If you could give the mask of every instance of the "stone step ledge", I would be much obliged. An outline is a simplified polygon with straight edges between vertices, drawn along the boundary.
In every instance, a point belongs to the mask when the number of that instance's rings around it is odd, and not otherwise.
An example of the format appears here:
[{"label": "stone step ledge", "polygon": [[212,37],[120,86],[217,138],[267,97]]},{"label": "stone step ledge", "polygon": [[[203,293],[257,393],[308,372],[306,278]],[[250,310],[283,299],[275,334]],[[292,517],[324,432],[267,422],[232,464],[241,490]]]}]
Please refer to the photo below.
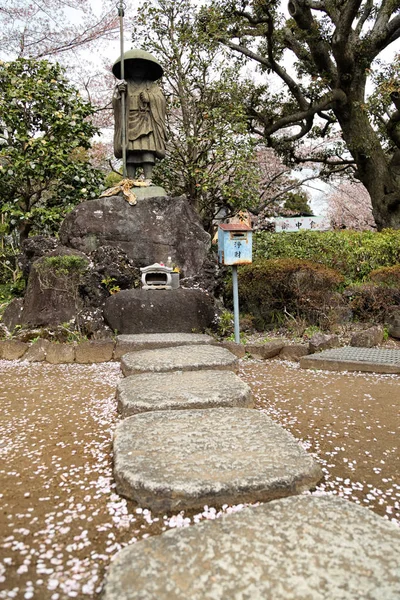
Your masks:
[{"label": "stone step ledge", "polygon": [[219,346],[228,350],[238,358],[244,358],[246,355],[258,360],[268,360],[272,358],[299,362],[302,358],[312,354],[308,344],[301,343],[295,344],[286,344],[281,341],[275,340],[261,344],[237,344],[232,341],[219,342],[210,336],[203,334],[143,334],[139,335],[123,335],[117,336],[116,340],[100,340],[86,341],[79,343],[58,343],[40,339],[35,342],[28,343],[13,339],[0,341],[0,360],[26,360],[30,362],[47,362],[51,364],[76,363],[84,364],[114,361],[119,362],[125,354],[146,350],[191,345]]},{"label": "stone step ledge", "polygon": [[219,346],[220,344],[211,336],[204,334],[162,334],[119,335],[115,339],[97,340],[69,343],[58,343],[39,338],[37,341],[28,343],[15,339],[5,340],[0,340],[0,360],[25,360],[31,362],[47,362],[51,364],[63,364],[72,363],[87,364],[114,361],[119,362],[124,354],[143,350],[189,345],[196,345]]},{"label": "stone step ledge", "polygon": [[71,344],[65,343],[57,343],[42,339],[35,342],[27,343],[16,340],[8,340],[0,341],[0,360],[22,360],[30,362],[46,362],[52,364],[65,364],[70,363],[87,364],[108,362],[116,359],[114,357],[115,342],[112,340],[97,340]]}]

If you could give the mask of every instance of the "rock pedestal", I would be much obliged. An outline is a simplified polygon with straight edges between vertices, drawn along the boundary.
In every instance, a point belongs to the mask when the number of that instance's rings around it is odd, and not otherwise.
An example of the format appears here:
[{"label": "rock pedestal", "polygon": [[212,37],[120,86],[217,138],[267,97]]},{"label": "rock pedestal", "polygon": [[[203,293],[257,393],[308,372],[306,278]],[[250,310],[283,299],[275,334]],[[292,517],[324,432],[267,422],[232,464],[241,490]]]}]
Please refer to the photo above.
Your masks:
[{"label": "rock pedestal", "polygon": [[43,283],[39,271],[41,265],[46,258],[55,257],[75,257],[83,259],[88,263],[88,259],[81,253],[64,247],[59,247],[35,261],[31,266],[27,288],[24,298],[23,309],[20,316],[21,324],[33,326],[55,326],[68,321],[75,316],[82,307],[83,302],[78,293],[78,280],[71,284],[72,276],[68,277],[63,272],[59,277],[54,270],[48,278],[48,282]]},{"label": "rock pedestal", "polygon": [[120,334],[169,333],[179,332],[184,333],[200,332],[211,326],[215,316],[215,310],[211,297],[206,293],[197,289],[180,289],[173,290],[144,290],[138,289],[122,291],[108,298],[105,303],[104,314],[105,320],[112,330]]},{"label": "rock pedestal", "polygon": [[194,277],[200,273],[210,246],[210,235],[204,231],[199,218],[185,197],[152,197],[138,198],[136,205],[132,206],[121,197],[113,196],[87,201],[77,206],[65,219],[60,230],[60,239],[62,244],[89,254],[101,246],[114,246],[123,250],[136,267],[142,267],[159,262],[165,262],[169,256],[180,268],[183,277]]}]

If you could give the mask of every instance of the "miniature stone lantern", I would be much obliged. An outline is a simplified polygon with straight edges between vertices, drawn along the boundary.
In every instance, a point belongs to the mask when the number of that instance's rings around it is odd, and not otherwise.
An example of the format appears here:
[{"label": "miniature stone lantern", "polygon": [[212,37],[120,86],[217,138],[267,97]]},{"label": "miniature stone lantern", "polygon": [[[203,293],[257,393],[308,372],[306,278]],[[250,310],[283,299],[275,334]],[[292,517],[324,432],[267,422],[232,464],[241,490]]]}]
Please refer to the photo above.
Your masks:
[{"label": "miniature stone lantern", "polygon": [[153,289],[165,289],[169,290],[172,289],[172,268],[159,263],[155,263],[146,267],[140,268],[141,274],[142,289],[146,290]]}]

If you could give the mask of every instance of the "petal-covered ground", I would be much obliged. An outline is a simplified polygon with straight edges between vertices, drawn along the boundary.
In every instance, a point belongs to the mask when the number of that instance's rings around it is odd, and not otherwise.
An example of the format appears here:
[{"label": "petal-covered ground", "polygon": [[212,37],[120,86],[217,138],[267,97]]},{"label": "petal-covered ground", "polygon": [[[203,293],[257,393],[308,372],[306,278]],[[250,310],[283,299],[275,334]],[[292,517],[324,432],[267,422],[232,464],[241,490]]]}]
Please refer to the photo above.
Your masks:
[{"label": "petal-covered ground", "polygon": [[370,508],[381,515],[400,524],[400,449],[399,444],[400,422],[400,376],[303,370],[296,363],[243,361],[240,374],[250,385],[255,396],[256,406],[292,433],[309,452],[315,453],[323,468],[325,479],[315,493],[333,493]]},{"label": "petal-covered ground", "polygon": [[[222,511],[207,506],[201,514],[153,515],[144,508],[135,506],[115,494],[112,476],[111,439],[117,417],[115,391],[120,375],[119,364],[57,366],[0,361],[0,408],[2,417],[0,429],[0,535],[0,598],[63,600],[67,598],[98,598],[106,567],[115,553],[124,546],[172,527],[188,526],[205,518],[213,519],[223,512],[233,512],[243,508],[223,506]],[[400,397],[400,377],[303,371],[290,363],[242,361],[241,374],[253,387],[258,407],[289,430],[320,459],[326,476],[325,481],[315,493],[336,493],[370,508],[390,519],[399,520],[399,460],[398,441]]]}]

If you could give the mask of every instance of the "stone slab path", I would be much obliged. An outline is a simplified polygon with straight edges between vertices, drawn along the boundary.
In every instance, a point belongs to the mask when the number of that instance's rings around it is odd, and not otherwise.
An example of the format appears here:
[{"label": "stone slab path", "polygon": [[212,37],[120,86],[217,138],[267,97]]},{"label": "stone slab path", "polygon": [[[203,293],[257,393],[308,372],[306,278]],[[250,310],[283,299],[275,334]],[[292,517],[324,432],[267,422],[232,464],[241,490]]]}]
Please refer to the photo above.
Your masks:
[{"label": "stone slab path", "polygon": [[118,411],[124,418],[138,413],[150,411],[165,410],[199,409],[221,407],[239,407],[252,408],[254,404],[250,387],[231,371],[218,371],[207,370],[203,371],[177,371],[170,373],[146,373],[128,377],[119,382],[117,389]]},{"label": "stone slab path", "polygon": [[321,468],[311,455],[307,454],[291,434],[286,431],[261,412],[243,408],[215,408],[211,409],[148,412],[129,417],[117,425],[114,436],[114,474],[118,493],[156,512],[178,511],[182,509],[202,508],[205,504],[216,506],[246,502],[265,501],[300,493],[311,488],[323,477]]},{"label": "stone slab path", "polygon": [[123,356],[121,360],[121,367],[122,371],[125,376],[147,372],[169,372],[173,371],[214,370],[231,370],[236,371],[238,367],[238,359],[230,352],[227,349],[215,346],[199,345],[189,345],[187,346],[182,346],[152,350],[145,350],[137,352],[132,352]]},{"label": "stone slab path", "polygon": [[400,574],[399,561],[400,529],[371,512],[347,501],[329,496],[322,497],[302,496],[283,499],[181,530],[172,530],[125,548],[117,556],[110,568],[102,600],[223,600],[231,599],[252,600],[398,600],[400,596]]},{"label": "stone slab path", "polygon": [[381,373],[393,374],[400,373],[400,350],[390,349],[349,347],[344,347],[340,348],[331,349],[318,353],[300,358],[300,367],[310,369],[318,369],[340,371],[357,371]]},{"label": "stone slab path", "polygon": [[187,345],[206,345],[216,344],[215,339],[211,336],[204,334],[176,333],[162,333],[158,334],[143,334],[117,335],[114,357],[118,359],[125,354],[129,352]]}]

